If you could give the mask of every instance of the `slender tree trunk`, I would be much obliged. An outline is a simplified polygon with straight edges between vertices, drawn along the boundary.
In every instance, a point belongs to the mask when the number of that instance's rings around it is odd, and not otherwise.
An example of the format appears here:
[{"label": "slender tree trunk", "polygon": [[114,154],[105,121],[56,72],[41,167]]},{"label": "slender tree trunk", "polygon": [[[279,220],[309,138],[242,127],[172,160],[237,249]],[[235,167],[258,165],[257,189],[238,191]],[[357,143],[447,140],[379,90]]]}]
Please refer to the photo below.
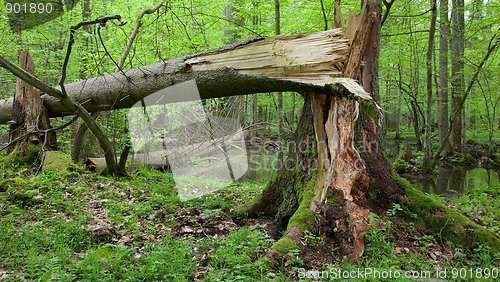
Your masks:
[{"label": "slender tree trunk", "polygon": [[[449,127],[448,117],[449,119],[448,102],[448,98],[449,92],[448,87],[449,83],[448,52],[448,41],[450,37],[450,29],[448,15],[448,0],[440,0],[440,22],[439,61],[439,96],[438,119],[438,123],[439,139],[442,143]],[[449,139],[445,144],[441,155],[446,156],[452,153],[452,147]]]},{"label": "slender tree trunk", "polygon": [[[256,137],[256,135],[257,129],[252,126],[256,123],[256,122],[258,118],[257,112],[258,108],[258,95],[254,94],[253,94],[251,95],[250,96],[250,121],[249,123],[251,127],[250,128],[250,136],[251,138]],[[252,24],[255,28],[256,27],[261,24],[260,23],[260,15],[256,15],[252,16]],[[254,6],[258,6],[258,2],[254,2],[253,4]],[[255,170],[254,172],[251,173],[255,173]]]},{"label": "slender tree trunk", "polygon": [[431,167],[432,159],[432,144],[431,140],[433,119],[432,107],[433,85],[433,64],[434,44],[436,24],[436,0],[430,0],[431,14],[431,19],[427,53],[426,58],[426,91],[427,89],[426,98],[426,111],[425,134],[425,142],[424,159],[422,168],[424,173],[429,173],[434,169]]},{"label": "slender tree trunk", "polygon": [[[90,0],[86,0],[82,1],[82,21],[86,21],[90,19],[91,13],[91,11]],[[87,67],[88,62],[87,58],[81,58],[80,63],[80,67],[79,78],[83,80],[83,79],[87,78],[88,72],[87,74],[88,69],[88,65]],[[81,40],[82,40],[82,48],[83,53],[88,53],[89,40],[90,36],[83,36]],[[88,25],[82,27],[83,31],[90,34],[92,31],[92,27]]]},{"label": "slender tree trunk", "polygon": [[[454,112],[458,109],[461,108],[460,101],[464,93],[464,26],[465,28],[464,19],[464,0],[452,0],[452,8],[451,21],[452,25],[451,40],[451,86],[452,106],[451,111]],[[462,152],[463,150],[463,143],[462,134],[464,110],[460,114],[456,116],[452,126],[451,144],[457,151]]]},{"label": "slender tree trunk", "polygon": [[[224,36],[226,45],[234,43],[241,39],[241,35],[239,31],[239,27],[244,25],[244,18],[236,18],[235,16],[238,12],[236,6],[240,3],[236,0],[229,4],[231,5],[226,6],[225,13],[225,18],[229,24],[224,31]],[[229,116],[235,118],[242,124],[244,120],[243,109],[243,97],[239,96],[228,97],[228,102]]]},{"label": "slender tree trunk", "polygon": [[[284,117],[283,110],[283,97],[282,92],[277,92],[277,111],[278,133],[278,143],[281,144],[283,143],[283,121]],[[280,4],[279,0],[274,0],[275,8],[275,35],[281,35],[280,27],[281,23],[280,18]],[[285,146],[280,146],[278,154],[278,163],[281,164],[283,163],[284,155],[283,150]]]},{"label": "slender tree trunk", "polygon": [[[96,142],[95,138],[90,137],[87,133],[88,128],[85,123],[81,123],[75,130],[73,137],[73,142],[71,154],[73,162],[77,163],[81,160],[80,155],[89,156],[91,146],[95,148]],[[84,0],[82,3],[82,22],[90,20],[91,12],[90,0]],[[88,62],[87,58],[83,58],[80,62],[80,69],[79,76],[81,80],[87,78],[88,73]],[[85,53],[89,52],[89,36],[83,36],[81,40],[82,40],[82,44],[83,52]],[[92,31],[92,26],[86,25],[82,27],[83,31],[90,34]],[[97,115],[93,115],[94,119]]]}]

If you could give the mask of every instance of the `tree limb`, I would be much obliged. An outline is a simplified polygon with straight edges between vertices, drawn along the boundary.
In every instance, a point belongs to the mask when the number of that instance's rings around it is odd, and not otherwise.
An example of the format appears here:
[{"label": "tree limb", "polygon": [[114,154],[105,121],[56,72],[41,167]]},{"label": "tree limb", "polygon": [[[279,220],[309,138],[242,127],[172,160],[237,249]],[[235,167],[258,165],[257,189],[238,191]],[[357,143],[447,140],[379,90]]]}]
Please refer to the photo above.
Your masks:
[{"label": "tree limb", "polygon": [[392,0],[388,2],[387,0],[383,0],[383,3],[385,7],[384,15],[383,15],[381,23],[381,27],[383,26],[389,14],[390,10],[392,6],[396,0]]}]

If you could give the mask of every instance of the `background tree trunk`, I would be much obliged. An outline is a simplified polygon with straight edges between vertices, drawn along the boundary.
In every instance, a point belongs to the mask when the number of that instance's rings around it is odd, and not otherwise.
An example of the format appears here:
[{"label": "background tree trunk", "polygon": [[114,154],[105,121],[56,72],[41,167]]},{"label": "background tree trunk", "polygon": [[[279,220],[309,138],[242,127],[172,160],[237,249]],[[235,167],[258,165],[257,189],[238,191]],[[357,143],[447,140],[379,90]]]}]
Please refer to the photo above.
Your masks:
[{"label": "background tree trunk", "polygon": [[432,161],[432,145],[431,140],[433,120],[432,106],[433,86],[433,66],[434,58],[433,60],[434,48],[435,30],[437,13],[436,12],[436,0],[430,0],[431,14],[431,19],[426,60],[426,108],[425,131],[425,143],[424,158],[423,162],[422,169],[424,173],[429,173],[433,171],[434,167],[431,167]]},{"label": "background tree trunk", "polygon": [[[78,163],[84,157],[90,156],[91,150],[89,149],[97,145],[96,139],[86,134],[88,128],[85,123],[82,123],[78,126],[77,126],[74,132],[72,146],[71,156],[74,163]],[[82,3],[82,22],[89,20],[92,12],[90,4],[90,0],[84,0]],[[87,78],[88,73],[88,61],[87,56],[80,61],[80,69],[79,76],[82,80]],[[82,40],[82,48],[84,53],[89,52],[89,36],[83,36],[81,40]],[[82,27],[84,32],[91,34],[92,28],[89,24]],[[96,118],[97,114],[92,116]]]},{"label": "background tree trunk", "polygon": [[[449,127],[448,98],[449,92],[448,88],[449,84],[448,50],[448,42],[450,35],[450,29],[448,15],[448,0],[440,0],[439,4],[440,8],[440,25],[439,30],[440,30],[439,53],[439,95],[438,118],[438,123],[439,139],[442,143]],[[449,139],[445,144],[441,155],[446,156],[452,153],[452,148]]]},{"label": "background tree trunk", "polygon": [[[452,105],[451,110],[452,112],[461,107],[460,102],[463,95],[465,87],[464,84],[464,49],[465,45],[464,38],[464,30],[465,26],[464,19],[464,0],[452,0],[452,6],[451,21],[452,25],[451,40],[451,73],[452,77],[451,82],[451,87]],[[457,115],[453,123],[451,139],[451,144],[456,151],[463,152],[463,142],[464,142],[462,134],[464,117],[464,108],[461,109],[461,114]]]},{"label": "background tree trunk", "polygon": [[[277,92],[277,111],[278,133],[278,144],[283,144],[283,125],[284,125],[283,121],[284,117],[283,108],[283,96],[282,92]],[[275,35],[281,35],[280,6],[279,0],[274,0],[275,8]],[[278,153],[278,164],[282,164],[284,159],[283,146],[280,146]]]}]

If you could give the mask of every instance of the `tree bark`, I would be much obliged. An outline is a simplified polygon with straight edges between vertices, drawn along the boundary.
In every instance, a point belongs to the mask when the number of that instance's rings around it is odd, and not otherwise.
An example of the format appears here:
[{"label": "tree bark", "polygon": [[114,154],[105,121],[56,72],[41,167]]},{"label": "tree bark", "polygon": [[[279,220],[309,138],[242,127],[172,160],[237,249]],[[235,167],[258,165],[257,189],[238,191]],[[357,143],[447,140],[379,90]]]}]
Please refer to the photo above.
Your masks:
[{"label": "tree bark", "polygon": [[[331,79],[341,76],[342,65],[346,60],[349,49],[346,39],[342,37],[342,30],[337,29],[308,35],[282,36],[249,40],[218,49],[124,71],[64,85],[68,94],[90,112],[97,112],[130,107],[150,94],[181,82],[195,79],[202,99],[280,91],[313,92],[335,95],[330,86]],[[75,114],[69,110],[56,98],[43,95],[43,99],[51,117],[65,116]],[[7,112],[12,109],[12,99],[0,100],[0,123],[5,123],[11,118]],[[187,100],[182,93],[163,99],[165,104]]]},{"label": "tree bark", "polygon": [[[283,107],[283,92],[277,92],[277,107],[278,139],[279,144],[283,143],[283,127],[284,123],[283,122],[284,118]],[[275,35],[280,35],[281,33],[280,5],[279,0],[274,0],[275,8]],[[278,153],[278,163],[283,163],[284,155],[282,146],[280,146]]]},{"label": "tree bark", "polygon": [[[440,142],[442,143],[449,127],[448,116],[449,118],[448,101],[449,90],[448,87],[449,83],[448,50],[449,52],[448,43],[448,39],[450,35],[450,29],[448,15],[448,0],[440,0],[440,25],[439,30],[440,30],[439,53],[439,95],[438,118],[438,129]],[[445,144],[441,155],[446,156],[452,153],[452,148],[449,139]]]},{"label": "tree bark", "polygon": [[[21,156],[24,156],[25,152],[30,144],[43,144],[50,149],[55,142],[55,132],[48,132],[44,134],[39,133],[39,131],[49,129],[50,125],[49,117],[47,112],[43,106],[43,103],[38,90],[21,79],[17,78],[16,83],[16,93],[14,99],[14,106],[10,109],[12,114],[12,118],[9,123],[11,124],[10,128],[9,137],[10,142],[26,134],[26,139],[21,139],[9,148],[18,150]],[[22,50],[19,59],[19,67],[32,75],[35,75],[35,65],[27,50]]]},{"label": "tree bark", "polygon": [[[460,101],[464,93],[464,50],[465,46],[464,31],[465,26],[464,19],[464,0],[452,0],[452,7],[451,20],[452,24],[451,41],[451,85],[452,107],[451,111],[454,112],[460,108]],[[463,148],[463,137],[462,139],[463,119],[464,112],[462,108],[460,115],[455,116],[452,126],[451,144],[458,152],[462,152]]]},{"label": "tree bark", "polygon": [[425,143],[424,158],[423,162],[422,169],[424,173],[429,173],[435,168],[431,167],[432,161],[432,148],[431,139],[433,119],[432,107],[433,85],[433,64],[434,44],[436,24],[437,13],[436,12],[436,0],[430,0],[431,14],[431,18],[427,52],[426,59],[426,110],[425,133]]},{"label": "tree bark", "polygon": [[[347,256],[348,261],[353,262],[363,255],[364,249],[364,239],[363,234],[368,228],[370,210],[366,208],[372,201],[368,196],[368,192],[371,187],[370,176],[373,176],[383,195],[387,196],[386,200],[379,199],[375,206],[384,208],[388,206],[389,199],[400,198],[405,194],[394,181],[390,181],[390,166],[380,154],[377,143],[378,137],[378,119],[366,115],[362,128],[362,153],[368,156],[369,167],[354,146],[355,126],[359,111],[357,102],[345,98],[331,97],[312,92],[306,101],[295,136],[301,139],[287,159],[295,161],[295,166],[284,166],[274,181],[270,183],[259,200],[247,209],[250,215],[263,211],[275,215],[275,221],[282,227],[287,226],[284,235],[266,256],[273,259],[285,243],[290,241],[300,249],[300,238],[306,230],[318,230],[334,237],[338,244],[342,256]],[[359,77],[362,58],[365,63],[362,80],[369,91],[376,87],[372,65],[376,70],[376,61],[380,23],[381,1],[366,1],[360,19],[360,23],[351,44],[351,52],[343,70],[343,76],[350,78]],[[312,135],[313,129],[305,123],[312,120],[314,127],[314,139]],[[318,157],[313,164],[306,162],[312,157]],[[310,172],[316,170],[315,176]],[[357,27],[351,25],[352,30]]]}]

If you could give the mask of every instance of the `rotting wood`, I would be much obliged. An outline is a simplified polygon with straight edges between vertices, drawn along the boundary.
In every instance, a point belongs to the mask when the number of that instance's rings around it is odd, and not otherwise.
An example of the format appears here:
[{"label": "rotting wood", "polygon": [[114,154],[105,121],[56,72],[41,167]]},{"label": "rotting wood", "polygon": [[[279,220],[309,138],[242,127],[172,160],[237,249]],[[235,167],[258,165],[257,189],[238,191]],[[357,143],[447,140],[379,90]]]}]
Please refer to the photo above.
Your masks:
[{"label": "rotting wood", "polygon": [[[345,200],[345,209],[349,217],[352,242],[344,241],[340,249],[347,254],[348,261],[353,262],[363,255],[364,249],[364,239],[362,233],[368,230],[368,216],[371,212],[355,203],[360,199],[365,199],[369,188],[370,179],[361,156],[354,146],[354,127],[358,118],[359,110],[359,102],[343,97],[333,97],[326,100],[324,95],[315,93],[311,94],[318,152],[318,163],[320,164],[315,185],[315,197],[309,207],[315,213],[318,207],[325,203],[327,189],[333,189],[341,191]],[[348,33],[352,42],[348,60],[345,65],[342,76],[351,80],[343,86],[348,88],[350,92],[358,92],[361,96],[366,95],[371,98],[370,94],[366,93],[354,80],[359,75],[361,62],[374,27],[372,17],[376,17],[376,5],[373,5],[373,1],[365,1],[360,17],[349,14],[349,29]],[[376,115],[371,114],[372,118],[377,121]],[[371,110],[378,113],[378,107]]]},{"label": "rotting wood", "polygon": [[[20,150],[22,155],[28,144],[34,144],[43,143],[49,148],[55,140],[54,132],[49,132],[45,134],[39,135],[38,131],[50,128],[50,123],[47,111],[43,108],[40,93],[37,89],[17,77],[16,84],[16,93],[13,103],[14,107],[11,107],[9,113],[12,113],[12,118],[9,123],[11,124],[10,128],[9,139],[11,141],[30,132],[38,132],[27,135],[27,143],[24,139],[19,141],[15,147]],[[35,65],[27,49],[20,52],[19,62],[19,66],[31,75],[35,75]]]}]

